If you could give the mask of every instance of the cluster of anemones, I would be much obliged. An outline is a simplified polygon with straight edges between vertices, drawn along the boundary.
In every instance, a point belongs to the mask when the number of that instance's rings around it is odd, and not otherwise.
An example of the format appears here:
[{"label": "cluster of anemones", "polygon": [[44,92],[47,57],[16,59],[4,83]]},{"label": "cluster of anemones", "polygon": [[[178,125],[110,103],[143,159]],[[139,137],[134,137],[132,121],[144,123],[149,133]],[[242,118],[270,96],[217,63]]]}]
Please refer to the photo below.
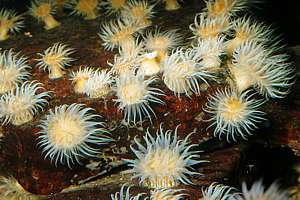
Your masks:
[{"label": "cluster of anemones", "polygon": [[[240,136],[244,139],[251,135],[253,130],[257,128],[259,123],[264,120],[263,113],[260,109],[264,101],[256,98],[252,89],[266,98],[283,98],[289,93],[291,86],[294,82],[295,72],[289,61],[289,56],[284,53],[280,53],[283,49],[276,40],[278,38],[274,36],[271,28],[248,17],[237,18],[238,14],[245,10],[249,5],[248,1],[238,0],[211,0],[206,2],[206,8],[195,16],[194,23],[189,26],[193,34],[192,46],[197,56],[198,64],[203,70],[214,73],[222,71],[226,73],[230,88],[225,89],[218,91],[208,99],[208,103],[205,109],[212,117],[207,121],[211,122],[210,127],[214,127],[214,135],[220,137],[225,136],[228,141],[235,140]],[[180,73],[173,72],[172,77],[174,77]],[[189,86],[199,86],[194,83]],[[188,87],[181,87],[185,89]]]}]

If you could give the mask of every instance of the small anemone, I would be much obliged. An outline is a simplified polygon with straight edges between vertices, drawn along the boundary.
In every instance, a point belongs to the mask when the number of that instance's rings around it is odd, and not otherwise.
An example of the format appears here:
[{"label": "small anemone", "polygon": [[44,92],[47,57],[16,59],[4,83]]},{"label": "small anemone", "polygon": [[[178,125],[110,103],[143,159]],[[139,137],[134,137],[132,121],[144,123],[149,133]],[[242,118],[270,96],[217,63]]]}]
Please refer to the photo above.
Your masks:
[{"label": "small anemone", "polygon": [[24,26],[23,16],[21,15],[17,15],[17,13],[15,11],[11,10],[1,9],[0,12],[0,41],[7,40],[5,39],[9,38],[9,33],[16,33],[20,31]]},{"label": "small anemone", "polygon": [[103,24],[102,25],[100,32],[98,33],[99,37],[103,40],[102,46],[107,50],[111,51],[115,48],[119,47],[123,47],[135,45],[135,41],[133,36],[134,36],[139,29],[136,25],[131,22],[128,18],[117,18],[119,19],[112,20]]},{"label": "small anemone", "polygon": [[62,43],[55,43],[54,45],[48,48],[42,53],[38,53],[38,55],[42,58],[36,59],[38,61],[37,66],[42,69],[45,70],[47,69],[49,72],[49,78],[51,79],[55,79],[60,78],[66,73],[62,70],[64,70],[66,66],[70,66],[70,62],[75,61],[69,56],[74,52],[74,48],[70,48],[66,45]]},{"label": "small anemone", "polygon": [[226,42],[226,48],[227,54],[231,57],[235,49],[244,43],[248,41],[250,41],[267,45],[272,49],[276,48],[278,51],[280,48],[275,46],[278,46],[280,42],[277,37],[274,36],[274,30],[272,30],[270,26],[265,25],[264,23],[260,23],[248,17],[244,17],[233,21],[231,26],[232,31],[230,35],[232,39]]},{"label": "small anemone", "polygon": [[191,38],[196,38],[205,39],[217,37],[221,36],[221,34],[226,33],[230,28],[229,18],[225,16],[214,18],[208,17],[206,13],[200,13],[196,15],[194,19],[194,23],[189,26],[189,27],[192,32],[194,36]]},{"label": "small anemone", "polygon": [[158,57],[160,61],[163,61],[167,56],[169,51],[171,51],[176,47],[182,45],[183,41],[183,36],[175,29],[166,31],[162,31],[162,30],[158,28],[153,31],[149,31],[145,34],[144,38],[145,44],[145,49],[151,52],[156,51],[158,52]]},{"label": "small anemone", "polygon": [[151,120],[151,115],[152,113],[155,117],[155,113],[149,104],[152,102],[160,104],[163,104],[163,101],[155,96],[160,96],[164,95],[162,90],[151,86],[157,79],[153,77],[146,80],[144,80],[142,76],[134,75],[132,73],[128,73],[123,75],[116,79],[116,86],[114,89],[118,98],[114,100],[118,105],[118,108],[124,112],[124,119],[127,123],[132,122],[135,124],[138,121],[142,122],[143,116],[145,115]]},{"label": "small anemone", "polygon": [[11,177],[5,178],[7,177],[0,176],[0,199],[7,200],[35,200],[42,199],[41,196],[32,194],[24,189],[15,178]]},{"label": "small anemone", "polygon": [[20,84],[24,81],[28,79],[30,74],[30,73],[26,70],[31,68],[31,67],[27,65],[27,58],[20,56],[20,53],[14,53],[12,49],[8,50],[6,50],[1,53],[0,54],[0,78],[1,76],[0,83],[0,94],[2,94],[11,90],[15,89],[16,86]]},{"label": "small anemone", "polygon": [[219,70],[222,63],[221,56],[222,56],[226,53],[224,53],[225,49],[224,44],[224,39],[223,37],[219,37],[217,38],[212,38],[204,40],[198,40],[198,44],[194,48],[196,52],[197,56],[200,60],[200,63],[204,69],[211,71]]},{"label": "small anemone", "polygon": [[128,1],[121,11],[122,16],[125,17],[129,17],[132,22],[133,20],[133,23],[137,24],[137,26],[141,28],[145,28],[151,25],[152,24],[151,19],[152,18],[154,13],[153,11],[154,5],[150,4],[150,2],[145,0],[128,0]]},{"label": "small anemone", "polygon": [[164,62],[162,72],[163,70],[163,80],[166,85],[170,90],[174,92],[174,94],[180,97],[179,95],[183,93],[189,97],[191,92],[198,94],[200,93],[200,83],[201,81],[207,84],[206,78],[211,78],[212,76],[209,72],[204,70],[200,64],[199,59],[194,49],[189,49],[185,50],[181,49],[178,49],[172,53]]},{"label": "small anemone", "polygon": [[245,92],[240,95],[232,89],[226,89],[224,90],[218,90],[215,94],[210,96],[206,105],[205,111],[209,113],[212,117],[207,121],[213,121],[209,127],[214,126],[214,137],[219,136],[220,140],[224,134],[229,142],[232,138],[235,142],[237,136],[241,136],[243,139],[247,139],[247,135],[252,135],[251,131],[257,129],[257,124],[265,120],[263,117],[265,113],[258,110],[262,105],[266,101],[253,99],[252,98],[254,94],[248,96],[249,92]]},{"label": "small anemone", "polygon": [[74,85],[74,91],[79,94],[84,93],[84,88],[85,84],[93,75],[95,71],[91,68],[87,67],[82,68],[80,67],[78,71],[74,72],[74,71],[71,72],[70,79]]},{"label": "small anemone", "polygon": [[238,193],[236,189],[231,187],[220,184],[214,183],[213,183],[209,185],[209,187],[204,190],[202,188],[202,194],[203,196],[201,200],[242,200],[241,197],[240,193]]},{"label": "small anemone", "polygon": [[[120,192],[116,192],[115,194],[111,194],[111,200],[140,200],[141,198],[144,194],[143,193],[141,194],[136,195],[138,196],[134,196],[130,195],[130,189],[129,185],[128,188],[125,183],[124,186],[123,184],[120,190]],[[127,189],[125,188],[126,186],[127,188]]]},{"label": "small anemone", "polygon": [[206,8],[203,10],[208,13],[208,16],[212,17],[231,16],[235,16],[242,11],[246,10],[247,9],[249,5],[249,1],[247,0],[207,0],[206,3]]},{"label": "small anemone", "polygon": [[242,186],[242,191],[243,199],[246,200],[262,199],[267,200],[289,200],[288,195],[286,191],[281,191],[278,186],[276,182],[271,184],[266,190],[261,180],[259,181],[254,182],[249,191],[247,188],[247,187],[246,183],[243,183]]},{"label": "small anemone", "polygon": [[31,15],[39,20],[44,22],[45,24],[44,28],[47,30],[52,29],[60,25],[60,23],[52,16],[56,13],[56,9],[54,1],[50,0],[33,0],[31,1],[31,5],[29,8],[29,12]]},{"label": "small anemone", "polygon": [[137,148],[131,146],[131,150],[135,153],[136,159],[126,161],[132,169],[126,171],[126,173],[133,173],[132,179],[137,178],[142,185],[157,189],[168,188],[176,186],[180,183],[187,184],[192,184],[192,183],[188,176],[200,175],[200,173],[193,171],[193,165],[199,164],[208,161],[199,160],[199,151],[191,150],[196,144],[190,144],[189,140],[190,134],[182,140],[177,140],[177,132],[178,126],[174,131],[170,130],[164,132],[161,125],[160,128],[156,133],[156,138],[151,135],[148,130],[143,138],[146,144],[145,146],[140,143],[136,137],[134,138]]},{"label": "small anemone", "polygon": [[98,14],[98,9],[100,8],[100,4],[99,0],[70,0],[66,5],[65,7],[68,8],[72,10],[71,14],[80,15],[78,16],[83,16],[85,20],[92,20],[97,18]]},{"label": "small anemone", "polygon": [[15,90],[16,91],[11,91],[1,96],[0,101],[0,118],[3,118],[3,124],[10,123],[17,125],[21,125],[28,122],[32,120],[35,114],[38,113],[39,109],[43,110],[43,106],[49,102],[45,98],[50,96],[49,92],[45,92],[39,93],[37,91],[44,88],[41,87],[42,84],[35,81],[30,82],[25,82],[19,87],[18,85]]},{"label": "small anemone", "polygon": [[239,92],[246,90],[251,87],[254,87],[258,92],[266,97],[277,98],[283,98],[289,93],[290,89],[294,82],[295,74],[295,69],[291,65],[289,61],[289,56],[286,54],[274,54],[272,49],[270,50],[265,49],[263,45],[250,41],[248,41],[236,48],[233,54],[232,62],[228,66],[234,80],[234,87],[236,87]]},{"label": "small anemone", "polygon": [[88,97],[93,98],[104,98],[111,90],[111,86],[113,82],[111,75],[111,73],[106,70],[101,70],[103,71],[98,71],[94,72],[90,78],[85,82],[83,91]]},{"label": "small anemone", "polygon": [[153,51],[155,52],[147,53],[141,56],[141,60],[139,64],[140,65],[138,69],[138,74],[144,76],[152,76],[158,74],[161,70],[160,60],[157,51]]},{"label": "small anemone", "polygon": [[102,122],[94,121],[101,116],[91,113],[94,109],[86,107],[86,108],[81,104],[74,103],[70,105],[63,105],[57,106],[48,113],[38,126],[40,129],[38,138],[39,140],[38,145],[42,150],[43,154],[45,154],[45,158],[49,157],[51,161],[54,161],[56,166],[59,163],[63,164],[66,163],[69,167],[76,162],[80,164],[80,158],[93,157],[98,153],[98,150],[90,146],[93,145],[99,145],[106,144],[112,140],[107,136],[107,132],[104,127],[104,123]]}]

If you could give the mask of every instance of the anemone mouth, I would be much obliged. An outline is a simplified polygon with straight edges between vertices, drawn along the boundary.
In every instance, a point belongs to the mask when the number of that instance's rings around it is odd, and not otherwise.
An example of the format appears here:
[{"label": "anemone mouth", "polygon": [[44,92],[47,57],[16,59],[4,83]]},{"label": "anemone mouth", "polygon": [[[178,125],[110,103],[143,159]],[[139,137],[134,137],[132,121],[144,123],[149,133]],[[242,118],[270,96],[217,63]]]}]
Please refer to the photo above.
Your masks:
[{"label": "anemone mouth", "polygon": [[52,121],[49,121],[48,136],[51,143],[55,144],[56,148],[63,149],[72,149],[73,147],[78,145],[82,143],[85,139],[86,134],[85,134],[87,131],[80,120],[80,119],[70,115],[64,115],[66,116],[61,116],[60,119],[52,119]]}]

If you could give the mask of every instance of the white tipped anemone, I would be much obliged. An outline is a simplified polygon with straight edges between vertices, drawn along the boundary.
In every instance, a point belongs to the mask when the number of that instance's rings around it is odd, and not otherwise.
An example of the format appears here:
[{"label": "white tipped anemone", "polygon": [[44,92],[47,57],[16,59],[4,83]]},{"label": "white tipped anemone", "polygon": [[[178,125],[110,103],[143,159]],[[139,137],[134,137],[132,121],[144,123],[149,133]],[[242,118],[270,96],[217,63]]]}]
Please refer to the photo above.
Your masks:
[{"label": "white tipped anemone", "polygon": [[120,192],[116,192],[115,194],[111,194],[111,200],[140,200],[143,194],[144,193],[140,194],[136,195],[138,196],[131,196],[130,193],[130,187],[128,186],[126,190],[125,186],[126,188],[126,184],[122,185],[122,186],[120,190]]},{"label": "white tipped anemone", "polygon": [[97,18],[98,14],[98,9],[100,8],[100,4],[99,0],[69,0],[71,1],[67,2],[66,7],[72,10],[71,14],[78,15],[84,17],[85,20],[92,20]]},{"label": "white tipped anemone", "polygon": [[97,149],[90,146],[93,145],[98,145],[106,144],[112,140],[107,136],[107,132],[104,128],[104,123],[102,122],[94,121],[101,116],[92,113],[93,109],[88,107],[86,108],[81,104],[74,103],[70,105],[64,105],[58,106],[51,110],[47,116],[41,121],[39,135],[38,139],[39,139],[38,145],[42,150],[43,154],[45,154],[45,158],[49,157],[52,163],[54,161],[56,166],[58,163],[65,164],[66,162],[69,167],[76,162],[80,164],[80,158],[92,157],[99,153]]},{"label": "white tipped anemone", "polygon": [[265,113],[258,110],[262,105],[266,101],[262,100],[251,99],[254,95],[248,95],[248,92],[245,92],[240,95],[233,90],[227,89],[223,90],[218,90],[216,94],[210,96],[206,105],[205,111],[209,113],[211,117],[208,121],[212,122],[209,127],[214,126],[214,137],[219,136],[220,140],[224,134],[229,142],[232,138],[235,142],[238,135],[239,136],[246,140],[248,135],[252,135],[251,131],[257,129],[257,124],[265,120],[263,117]]},{"label": "white tipped anemone", "polygon": [[188,196],[185,194],[181,192],[184,190],[176,189],[157,189],[159,190],[155,190],[151,191],[151,193],[150,200],[183,200],[185,196]]},{"label": "white tipped anemone", "polygon": [[162,61],[167,57],[169,51],[173,50],[176,47],[182,45],[183,41],[183,36],[176,31],[178,30],[174,30],[162,31],[158,28],[153,31],[150,31],[146,33],[144,37],[145,45],[145,49],[149,51],[157,51],[159,60]]},{"label": "white tipped anemone", "polygon": [[106,71],[107,70],[101,70],[103,71],[98,71],[94,72],[92,76],[85,82],[84,86],[84,90],[83,90],[86,95],[91,98],[104,98],[111,90],[111,85],[113,81],[111,75],[111,73]]},{"label": "white tipped anemone", "polygon": [[208,39],[209,38],[219,37],[222,34],[228,31],[230,28],[229,18],[225,16],[214,18],[208,17],[206,13],[200,13],[196,15],[194,19],[194,23],[189,26],[190,29],[194,35],[192,38]]},{"label": "white tipped anemone", "polygon": [[45,24],[44,28],[47,30],[55,28],[55,27],[60,26],[60,23],[52,16],[56,13],[56,9],[54,1],[50,0],[33,0],[31,1],[31,5],[29,8],[29,13],[34,17],[40,21],[43,21]]},{"label": "white tipped anemone", "polygon": [[137,26],[141,28],[145,28],[151,25],[152,23],[151,18],[152,18],[154,13],[153,11],[154,5],[151,5],[149,1],[143,0],[128,0],[128,1],[121,11],[122,17],[129,17],[133,22],[133,23],[137,24]]},{"label": "white tipped anemone", "polygon": [[206,8],[203,10],[208,13],[208,16],[213,17],[231,16],[235,16],[242,11],[246,10],[248,6],[249,2],[248,0],[206,0]]},{"label": "white tipped anemone", "polygon": [[233,77],[235,86],[239,92],[246,90],[251,87],[254,87],[258,92],[266,97],[277,98],[283,98],[289,93],[291,85],[294,83],[295,74],[295,70],[288,61],[290,57],[286,54],[273,55],[273,51],[265,49],[264,46],[250,41],[251,42],[246,42],[235,50],[233,54],[232,62],[228,66]]},{"label": "white tipped anemone", "polygon": [[181,6],[178,1],[180,0],[163,0],[165,3],[165,10],[170,11],[172,11],[177,10],[181,8]]},{"label": "white tipped anemone", "polygon": [[164,61],[163,66],[163,80],[166,85],[172,92],[179,97],[183,93],[189,97],[192,92],[198,94],[200,93],[200,82],[203,82],[207,84],[206,78],[210,78],[213,76],[209,72],[204,70],[200,64],[200,61],[194,49],[189,49],[185,50],[181,49],[177,49]]},{"label": "white tipped anemone", "polygon": [[11,90],[15,89],[16,85],[18,85],[29,78],[30,73],[26,70],[31,68],[27,64],[27,58],[23,57],[24,56],[19,56],[19,53],[14,53],[13,50],[6,50],[1,53],[0,54],[0,78],[1,76],[0,83],[0,94],[2,94]]},{"label": "white tipped anemone", "polygon": [[0,199],[5,200],[37,200],[42,198],[37,195],[32,194],[25,190],[15,178],[11,177],[5,178],[7,177],[0,176]]},{"label": "white tipped anemone", "polygon": [[17,14],[15,11],[11,10],[7,10],[2,8],[0,11],[0,41],[2,41],[8,39],[10,33],[16,33],[20,31],[24,26],[24,23],[23,18],[21,15],[17,15]]},{"label": "white tipped anemone", "polygon": [[86,67],[85,66],[82,70],[81,66],[77,72],[72,71],[70,76],[71,76],[70,80],[72,80],[72,82],[74,85],[74,91],[79,94],[84,93],[84,88],[85,84],[93,75],[95,71],[92,68]]},{"label": "white tipped anemone", "polygon": [[112,51],[114,48],[121,47],[127,49],[125,48],[129,48],[134,45],[135,45],[134,35],[136,31],[138,31],[139,28],[134,25],[131,21],[126,18],[118,18],[120,19],[112,20],[109,22],[102,24],[101,30],[98,34],[100,38],[101,38],[103,43],[102,44],[106,50]]},{"label": "white tipped anemone", "polygon": [[241,200],[240,192],[239,194],[236,189],[231,187],[220,184],[214,183],[212,183],[209,187],[204,190],[202,188],[202,194],[203,196],[201,200]]},{"label": "white tipped anemone", "polygon": [[25,82],[19,87],[18,85],[15,90],[16,91],[11,91],[1,96],[0,101],[0,117],[3,121],[3,124],[10,123],[17,125],[21,125],[32,120],[35,114],[38,113],[39,109],[43,110],[43,106],[49,102],[44,98],[50,97],[49,92],[38,93],[38,90],[43,89],[41,86],[42,84],[35,81],[31,82]]},{"label": "white tipped anemone", "polygon": [[152,77],[146,80],[143,79],[143,77],[134,75],[132,73],[128,73],[116,79],[116,86],[115,90],[117,97],[114,101],[118,104],[118,108],[124,112],[124,120],[128,123],[133,122],[134,124],[138,121],[142,122],[145,115],[151,120],[151,114],[155,115],[155,114],[149,103],[154,103],[163,104],[164,102],[155,96],[160,96],[164,95],[162,91],[157,88],[149,86],[154,83],[157,79]]},{"label": "white tipped anemone", "polygon": [[288,195],[286,191],[281,191],[276,183],[271,184],[269,187],[270,188],[265,189],[261,180],[260,181],[254,182],[249,191],[245,183],[243,183],[242,188],[243,199],[246,200],[255,200],[259,199],[266,200],[289,200]]},{"label": "white tipped anemone", "polygon": [[221,63],[222,63],[221,56],[224,55],[224,40],[223,36],[218,38],[212,38],[204,40],[198,40],[198,44],[194,47],[196,52],[197,56],[200,60],[200,63],[204,69],[211,71],[214,71],[220,69]]},{"label": "white tipped anemone", "polygon": [[191,149],[197,145],[193,144],[190,144],[189,139],[190,134],[183,140],[177,140],[177,127],[175,131],[169,130],[164,132],[160,126],[160,130],[157,130],[155,139],[147,130],[145,137],[144,135],[143,137],[147,146],[142,145],[136,138],[134,140],[137,146],[137,150],[131,145],[131,150],[133,151],[137,158],[133,160],[126,160],[132,169],[126,171],[126,173],[133,173],[132,179],[137,178],[142,185],[157,189],[174,187],[180,183],[187,184],[193,184],[189,179],[189,176],[200,175],[200,173],[194,171],[192,166],[198,164],[205,162],[204,160],[199,160],[199,152]]},{"label": "white tipped anemone", "polygon": [[66,66],[70,66],[70,62],[75,61],[69,56],[74,52],[74,48],[70,48],[66,45],[62,43],[55,43],[54,45],[48,48],[43,53],[38,53],[38,55],[42,58],[36,59],[38,61],[37,66],[41,69],[46,70],[46,68],[49,72],[49,78],[51,79],[55,79],[60,78],[66,73],[62,70],[64,70]]},{"label": "white tipped anemone", "polygon": [[256,22],[256,21],[248,17],[244,17],[236,20],[232,22],[232,32],[230,35],[233,39],[230,40],[226,42],[227,53],[229,57],[230,56],[231,56],[235,49],[244,43],[248,41],[250,41],[265,44],[270,46],[270,48],[275,49],[280,49],[277,46],[279,45],[280,41],[275,35],[273,30],[269,27],[271,26],[267,26],[263,23]]}]

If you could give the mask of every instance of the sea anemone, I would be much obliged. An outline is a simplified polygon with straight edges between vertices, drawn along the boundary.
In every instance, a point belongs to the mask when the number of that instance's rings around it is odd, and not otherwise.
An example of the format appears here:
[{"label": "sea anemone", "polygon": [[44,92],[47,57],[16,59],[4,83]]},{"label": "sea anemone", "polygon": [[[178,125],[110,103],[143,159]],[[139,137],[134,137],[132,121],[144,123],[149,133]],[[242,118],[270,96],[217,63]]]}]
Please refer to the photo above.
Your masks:
[{"label": "sea anemone", "polygon": [[197,56],[200,60],[200,63],[204,69],[211,71],[214,71],[220,69],[221,63],[222,63],[221,56],[224,55],[225,48],[224,45],[224,40],[223,36],[218,38],[212,38],[204,40],[198,40],[198,44],[194,47],[196,52]]},{"label": "sea anemone", "polygon": [[228,31],[230,28],[229,18],[225,16],[214,18],[209,17],[204,13],[200,13],[196,15],[194,19],[194,23],[189,26],[190,29],[194,35],[192,38],[208,39],[209,38],[219,37],[222,34]]},{"label": "sea anemone", "polygon": [[74,51],[74,48],[70,48],[66,45],[62,43],[55,43],[54,45],[46,49],[43,54],[39,53],[38,54],[41,58],[37,59],[38,63],[37,64],[41,69],[46,70],[46,68],[49,72],[49,78],[51,79],[55,79],[60,78],[66,73],[62,70],[64,70],[66,66],[70,66],[70,62],[75,60],[69,57]]},{"label": "sea anemone", "polygon": [[24,26],[24,23],[23,18],[21,15],[17,15],[17,14],[15,11],[11,10],[1,9],[0,12],[0,41],[7,40],[5,39],[9,38],[9,33],[16,33],[20,31]]},{"label": "sea anemone", "polygon": [[97,18],[98,14],[98,10],[100,6],[99,0],[71,0],[66,4],[66,8],[68,8],[72,10],[71,14],[74,14],[82,16],[87,20],[92,20]]},{"label": "sea anemone", "polygon": [[116,192],[115,194],[111,194],[111,200],[140,200],[140,199],[143,194],[144,193],[140,194],[136,195],[138,196],[131,196],[130,193],[130,189],[129,185],[125,191],[126,184],[122,185],[122,188],[121,186],[120,192]]},{"label": "sea anemone", "polygon": [[174,92],[174,94],[180,97],[180,94],[185,93],[185,95],[190,96],[191,91],[197,94],[201,93],[200,92],[200,80],[207,84],[206,78],[212,77],[209,72],[204,70],[200,64],[199,65],[200,60],[197,56],[195,49],[189,49],[185,50],[181,49],[177,49],[164,61],[163,66],[163,80],[166,85],[170,90]]},{"label": "sea anemone", "polygon": [[202,194],[203,196],[201,200],[241,200],[240,192],[239,194],[236,189],[231,187],[220,184],[214,183],[213,183],[209,185],[209,187],[204,190],[202,188]]},{"label": "sea anemone", "polygon": [[56,11],[56,7],[55,6],[54,1],[50,0],[32,0],[31,5],[29,9],[29,12],[31,15],[39,20],[43,21],[45,24],[44,28],[47,30],[54,28],[60,25],[60,23],[54,19],[55,18],[51,15],[54,15]]},{"label": "sea anemone", "polygon": [[121,47],[126,49],[131,48],[135,45],[134,35],[138,29],[131,21],[126,18],[118,18],[120,19],[112,20],[109,22],[103,24],[99,33],[98,32],[99,37],[103,40],[102,45],[107,50],[111,51],[115,48],[117,47]]},{"label": "sea anemone", "polygon": [[132,160],[126,160],[132,169],[126,171],[126,173],[133,173],[132,178],[139,178],[139,182],[145,186],[157,189],[174,187],[180,183],[187,184],[192,184],[188,176],[195,175],[200,175],[200,173],[193,171],[193,165],[199,164],[205,162],[204,160],[199,160],[199,151],[191,150],[195,145],[188,142],[190,134],[183,140],[177,140],[177,132],[178,126],[175,131],[169,130],[164,132],[160,125],[160,130],[157,130],[155,139],[147,130],[145,137],[144,135],[143,137],[147,146],[143,146],[136,137],[134,140],[138,148],[136,150],[132,145],[131,148],[137,158]]},{"label": "sea anemone", "polygon": [[254,200],[258,199],[269,200],[289,200],[288,195],[286,191],[281,191],[276,183],[272,183],[267,190],[263,185],[261,180],[259,181],[254,182],[249,191],[247,188],[246,183],[243,183],[242,185],[242,189],[243,199],[246,200]]},{"label": "sea anemone", "polygon": [[238,15],[236,14],[243,10],[244,10],[248,7],[249,1],[245,0],[208,0],[206,1],[206,5],[205,12],[209,13],[208,14],[208,16],[212,17],[233,16]]},{"label": "sea anemone", "polygon": [[152,24],[151,19],[152,18],[154,13],[153,12],[154,5],[151,5],[150,2],[149,2],[145,0],[129,0],[123,8],[121,12],[123,18],[124,17],[129,17],[132,22],[133,20],[133,23],[137,24],[137,26],[141,28],[145,28],[151,25]]},{"label": "sea anemone", "polygon": [[145,115],[151,120],[151,112],[155,116],[154,112],[150,105],[151,102],[161,104],[164,102],[155,96],[161,96],[165,94],[159,89],[149,85],[153,84],[157,79],[152,77],[146,80],[143,79],[143,77],[134,75],[132,73],[128,73],[116,79],[116,86],[115,90],[117,97],[114,101],[118,104],[118,108],[124,112],[124,118],[127,123],[133,121],[134,125],[138,121],[142,122],[143,115]]},{"label": "sea anemone", "polygon": [[290,57],[286,54],[272,55],[274,54],[272,49],[270,50],[265,49],[263,45],[250,41],[248,41],[236,48],[233,54],[232,62],[228,66],[234,80],[234,87],[240,92],[241,92],[253,86],[254,86],[256,90],[267,98],[269,97],[274,98],[282,98],[286,96],[289,92],[295,76],[295,70],[288,61]]},{"label": "sea anemone", "polygon": [[65,161],[69,167],[76,162],[80,163],[79,157],[90,157],[95,156],[99,151],[90,145],[97,145],[106,144],[112,140],[106,135],[107,132],[104,128],[104,123],[102,122],[95,121],[95,118],[99,118],[101,116],[90,113],[94,110],[91,108],[85,108],[83,104],[78,104],[74,103],[70,105],[63,104],[65,105],[56,106],[54,110],[50,110],[49,114],[43,119],[38,127],[40,128],[38,139],[40,140],[38,143],[39,147],[42,148],[42,152],[45,153],[45,158],[50,157],[51,162],[54,160],[56,166],[58,162],[64,165]]},{"label": "sea anemone", "polygon": [[163,0],[165,3],[165,10],[170,11],[172,11],[177,10],[181,8],[180,3],[179,5],[178,0]]},{"label": "sea anemone", "polygon": [[187,195],[183,193],[180,193],[183,191],[179,189],[172,189],[169,188],[165,189],[160,189],[151,191],[151,193],[150,200],[181,200],[185,198],[183,197]]},{"label": "sea anemone", "polygon": [[150,76],[155,75],[160,72],[161,69],[160,64],[158,57],[158,52],[156,51],[153,52],[144,54],[141,58],[140,66],[138,70],[138,74],[141,75],[146,76]]},{"label": "sea anemone", "polygon": [[98,71],[94,72],[90,78],[85,82],[83,91],[88,97],[92,98],[96,98],[105,97],[111,90],[111,88],[110,88],[113,81],[111,75],[111,73],[106,70],[101,70],[103,71]]},{"label": "sea anemone", "polygon": [[121,10],[126,4],[126,1],[128,0],[105,0],[101,1],[100,5],[104,7],[105,11],[105,13],[110,14],[119,13]]},{"label": "sea anemone", "polygon": [[3,118],[3,124],[10,123],[17,125],[21,125],[32,120],[34,115],[37,113],[39,109],[43,110],[43,106],[49,102],[44,98],[50,97],[49,92],[36,93],[38,90],[43,89],[41,86],[42,84],[35,81],[30,82],[25,82],[19,87],[18,85],[15,90],[8,92],[1,96],[0,101],[0,118]]},{"label": "sea anemone", "polygon": [[27,60],[24,56],[19,56],[19,53],[14,53],[12,49],[10,50],[6,50],[1,53],[0,54],[0,78],[1,76],[0,83],[0,94],[2,94],[11,90],[15,89],[16,85],[20,85],[23,81],[27,80],[30,74],[27,70],[31,67],[27,65]]},{"label": "sea anemone", "polygon": [[74,85],[74,91],[79,94],[84,93],[84,88],[86,81],[92,77],[95,71],[92,68],[86,67],[85,66],[82,70],[81,66],[78,71],[74,72],[72,71],[70,80],[72,80],[72,82]]},{"label": "sea anemone", "polygon": [[169,51],[173,50],[176,47],[182,45],[183,41],[183,39],[182,35],[178,33],[174,28],[174,30],[162,31],[158,28],[153,31],[150,31],[146,33],[144,37],[145,45],[145,49],[151,52],[156,51],[158,52],[158,58],[160,62],[164,60],[167,56]]},{"label": "sea anemone", "polygon": [[257,109],[266,101],[262,100],[251,99],[254,94],[248,96],[249,92],[245,92],[240,95],[232,89],[226,89],[224,90],[218,90],[215,94],[210,96],[206,105],[205,111],[209,113],[212,117],[207,121],[212,121],[212,124],[208,127],[215,126],[214,133],[214,137],[219,136],[220,140],[224,134],[229,142],[231,138],[236,142],[236,136],[240,136],[244,139],[247,139],[247,135],[252,135],[251,131],[257,128],[257,124],[264,121],[263,115],[266,113],[262,112]]},{"label": "sea anemone", "polygon": [[274,48],[280,43],[275,41],[279,38],[272,36],[275,35],[273,30],[268,26],[262,23],[259,23],[250,18],[246,17],[244,17],[236,20],[231,23],[232,25],[231,30],[232,28],[232,33],[229,35],[233,38],[227,42],[226,43],[227,49],[226,49],[228,56],[232,56],[232,54],[236,48],[247,41],[250,41],[264,44],[268,44],[272,47],[269,48]]},{"label": "sea anemone", "polygon": [[11,177],[5,178],[7,177],[0,176],[0,199],[5,200],[28,200],[41,199],[41,196],[32,194],[25,190],[19,183],[15,178]]}]

